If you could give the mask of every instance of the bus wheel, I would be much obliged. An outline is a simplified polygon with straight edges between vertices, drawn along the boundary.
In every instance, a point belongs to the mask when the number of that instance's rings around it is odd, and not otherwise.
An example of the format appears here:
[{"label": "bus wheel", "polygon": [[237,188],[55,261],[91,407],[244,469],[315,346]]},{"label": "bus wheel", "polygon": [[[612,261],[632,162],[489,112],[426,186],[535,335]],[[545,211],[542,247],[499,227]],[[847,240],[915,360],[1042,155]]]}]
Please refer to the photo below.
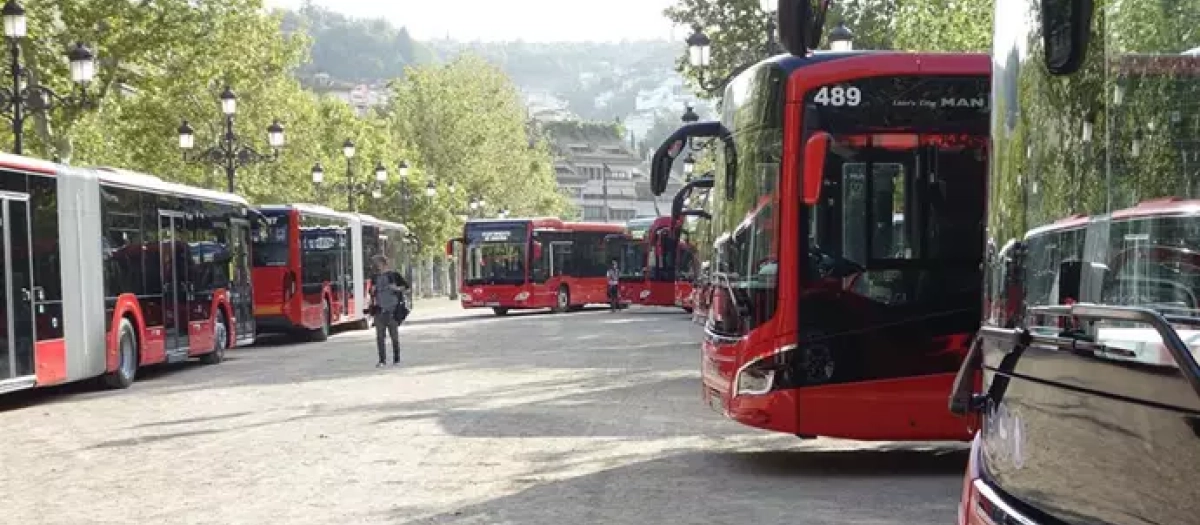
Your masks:
[{"label": "bus wheel", "polygon": [[309,337],[313,340],[318,342],[327,340],[331,333],[331,308],[328,300],[323,300],[322,318],[322,324],[320,328],[311,332]]},{"label": "bus wheel", "polygon": [[116,370],[107,373],[101,378],[105,387],[113,389],[124,389],[130,387],[134,381],[138,367],[138,343],[132,323],[127,318],[121,318],[118,330],[118,365]]},{"label": "bus wheel", "polygon": [[494,314],[498,316],[504,316],[508,314],[509,310],[508,308],[500,307],[494,307],[493,310]]},{"label": "bus wheel", "polygon": [[557,313],[566,312],[570,307],[570,295],[567,286],[563,285],[559,287],[556,297],[556,304],[552,311],[552,312]]},{"label": "bus wheel", "polygon": [[214,346],[212,351],[200,357],[200,362],[207,365],[213,365],[221,363],[224,359],[225,351],[228,345],[229,335],[227,320],[223,311],[218,311],[216,322],[214,326]]},{"label": "bus wheel", "polygon": [[685,313],[692,314],[694,310],[693,308],[689,307],[682,307]]}]

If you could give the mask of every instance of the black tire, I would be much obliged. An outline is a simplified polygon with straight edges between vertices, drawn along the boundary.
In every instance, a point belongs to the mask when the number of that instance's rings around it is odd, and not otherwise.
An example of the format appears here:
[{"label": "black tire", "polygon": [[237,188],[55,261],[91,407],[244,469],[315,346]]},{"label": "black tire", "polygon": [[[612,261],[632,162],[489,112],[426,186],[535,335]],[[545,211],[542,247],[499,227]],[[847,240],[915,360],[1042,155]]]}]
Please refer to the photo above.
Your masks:
[{"label": "black tire", "polygon": [[309,335],[310,340],[317,342],[322,342],[327,340],[331,334],[331,306],[328,300],[323,300],[322,321],[322,325],[319,329],[311,331]]},{"label": "black tire", "polygon": [[214,347],[212,351],[201,356],[199,359],[202,364],[209,365],[215,365],[223,362],[226,350],[229,345],[229,335],[227,318],[223,311],[218,311],[216,322],[214,326]]},{"label": "black tire", "polygon": [[125,389],[130,387],[135,381],[140,354],[140,350],[137,337],[132,322],[126,318],[122,318],[118,330],[118,365],[116,369],[103,375],[101,379],[104,386],[111,389]]},{"label": "black tire", "polygon": [[550,310],[554,313],[560,313],[568,311],[571,307],[570,300],[570,293],[568,287],[565,285],[561,285],[556,295],[556,305]]},{"label": "black tire", "polygon": [[508,314],[509,310],[508,308],[502,307],[495,307],[494,306],[493,311],[496,316],[505,316]]}]

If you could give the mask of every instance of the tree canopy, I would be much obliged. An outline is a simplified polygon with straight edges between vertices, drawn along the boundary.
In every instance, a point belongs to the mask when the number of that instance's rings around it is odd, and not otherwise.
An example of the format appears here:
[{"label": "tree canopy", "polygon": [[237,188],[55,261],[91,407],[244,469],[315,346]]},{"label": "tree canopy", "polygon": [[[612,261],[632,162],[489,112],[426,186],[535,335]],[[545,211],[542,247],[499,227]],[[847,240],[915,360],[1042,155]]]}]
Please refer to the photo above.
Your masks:
[{"label": "tree canopy", "polygon": [[[842,21],[854,34],[854,48],[882,50],[986,52],[990,47],[992,27],[992,0],[841,0],[832,2],[825,23],[825,36]],[[663,13],[675,23],[687,27],[700,27],[712,41],[711,64],[704,72],[705,79],[723,79],[740,66],[765,57],[767,15],[760,9],[758,0],[678,0]],[[695,84],[701,73],[689,66],[685,52],[677,57],[676,68]]]},{"label": "tree canopy", "polygon": [[[186,118],[195,130],[197,150],[213,144],[224,125],[217,94],[228,84],[238,96],[235,130],[241,140],[268,154],[266,127],[277,118],[285,128],[287,142],[276,161],[238,169],[236,191],[254,203],[314,202],[345,210],[347,195],[327,188],[346,179],[347,169],[340,145],[348,138],[356,142],[357,154],[349,165],[357,181],[372,181],[375,163],[383,163],[393,178],[378,201],[367,194],[354,196],[359,210],[385,219],[409,222],[429,254],[437,251],[458,220],[454,212],[467,209],[468,190],[486,196],[490,208],[509,208],[514,215],[567,213],[564,201],[555,188],[551,158],[545,143],[527,138],[525,115],[515,88],[499,70],[476,58],[465,57],[447,65],[403,65],[404,79],[395,81],[393,103],[360,116],[344,101],[305,90],[295,77],[311,55],[313,37],[304,30],[285,31],[287,14],[263,9],[262,0],[168,0],[133,2],[122,0],[67,0],[29,4],[29,37],[25,43],[25,62],[35,80],[67,94],[71,86],[63,52],[76,39],[89,44],[100,58],[97,79],[89,89],[100,103],[92,110],[61,109],[36,117],[27,130],[26,154],[81,165],[112,165],[153,174],[165,179],[223,191],[225,176],[219,168],[186,163],[178,147],[177,127]],[[408,177],[410,200],[402,206],[397,166],[403,159],[412,167]],[[311,182],[311,167],[319,162],[326,168],[326,189],[315,189]],[[436,181],[439,191],[433,201],[424,196],[426,176]],[[380,69],[399,77],[401,71],[393,65]],[[3,134],[0,145],[11,143],[11,134]]]}]

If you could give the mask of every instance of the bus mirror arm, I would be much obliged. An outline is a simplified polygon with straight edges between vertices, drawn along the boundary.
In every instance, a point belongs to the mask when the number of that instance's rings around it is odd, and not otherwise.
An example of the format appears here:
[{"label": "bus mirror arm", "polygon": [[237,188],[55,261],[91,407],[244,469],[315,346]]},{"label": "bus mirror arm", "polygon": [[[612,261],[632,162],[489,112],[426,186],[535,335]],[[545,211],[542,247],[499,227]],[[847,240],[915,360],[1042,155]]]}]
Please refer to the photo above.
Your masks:
[{"label": "bus mirror arm", "polygon": [[802,196],[804,204],[812,206],[818,204],[823,180],[825,159],[828,153],[831,140],[830,134],[823,132],[816,132],[807,140],[804,150],[802,183],[803,181]]},{"label": "bus mirror arm", "polygon": [[732,133],[719,121],[703,121],[683,125],[665,139],[655,151],[651,161],[651,191],[656,196],[662,195],[666,190],[675,159],[681,155],[690,139],[719,137],[724,144],[727,156],[731,156],[733,149]]}]

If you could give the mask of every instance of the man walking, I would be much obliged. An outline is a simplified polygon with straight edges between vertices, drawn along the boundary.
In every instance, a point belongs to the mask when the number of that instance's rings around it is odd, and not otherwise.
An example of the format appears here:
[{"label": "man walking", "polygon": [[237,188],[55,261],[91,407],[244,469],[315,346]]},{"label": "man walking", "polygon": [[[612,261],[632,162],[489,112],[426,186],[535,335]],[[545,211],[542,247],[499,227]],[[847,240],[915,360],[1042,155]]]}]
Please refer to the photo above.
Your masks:
[{"label": "man walking", "polygon": [[404,294],[409,285],[399,272],[392,269],[386,256],[377,255],[372,258],[375,271],[371,281],[373,290],[371,296],[372,305],[371,310],[374,319],[378,357],[377,367],[386,367],[386,340],[390,335],[393,351],[393,365],[399,365],[400,347],[398,336],[398,329],[400,321],[408,314]]},{"label": "man walking", "polygon": [[614,258],[611,262],[611,266],[607,273],[608,293],[610,304],[610,312],[616,312],[619,308],[619,277],[620,275],[618,259]]}]

